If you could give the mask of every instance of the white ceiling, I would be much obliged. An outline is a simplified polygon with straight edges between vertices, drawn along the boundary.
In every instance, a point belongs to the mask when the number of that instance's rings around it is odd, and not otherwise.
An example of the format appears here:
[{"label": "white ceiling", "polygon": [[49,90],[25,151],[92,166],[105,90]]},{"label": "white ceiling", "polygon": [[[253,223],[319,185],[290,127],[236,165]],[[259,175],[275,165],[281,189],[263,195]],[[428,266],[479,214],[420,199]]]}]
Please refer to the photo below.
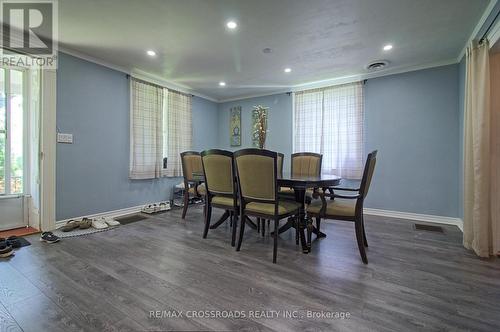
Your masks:
[{"label": "white ceiling", "polygon": [[[456,59],[487,6],[490,0],[234,0],[60,0],[59,5],[59,37],[62,48],[70,49],[131,71],[143,71],[218,100],[282,91],[296,85],[363,73],[368,62],[378,59],[388,59],[392,68],[417,66]],[[228,19],[235,19],[239,25],[236,31],[228,31],[224,25]],[[146,49],[154,49],[158,54],[154,59],[146,55]],[[383,52],[382,45],[392,43],[395,47],[389,52]],[[268,47],[274,51],[265,55],[261,50]],[[292,71],[289,75],[283,72],[284,67],[291,67]],[[223,88],[218,86],[218,81],[225,81],[228,85]]]}]

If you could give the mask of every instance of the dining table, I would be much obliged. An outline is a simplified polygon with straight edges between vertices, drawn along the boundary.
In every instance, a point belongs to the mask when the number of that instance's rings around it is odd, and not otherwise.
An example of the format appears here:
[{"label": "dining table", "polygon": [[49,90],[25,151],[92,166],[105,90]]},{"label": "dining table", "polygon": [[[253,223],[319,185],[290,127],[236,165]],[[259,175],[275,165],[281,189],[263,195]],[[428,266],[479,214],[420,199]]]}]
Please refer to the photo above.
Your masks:
[{"label": "dining table", "polygon": [[[286,187],[294,189],[293,198],[299,205],[299,213],[296,218],[289,218],[285,224],[278,229],[278,235],[292,228],[296,229],[296,234],[298,234],[297,242],[300,241],[303,253],[309,253],[311,249],[311,243],[305,238],[306,220],[306,193],[308,189],[320,188],[324,190],[331,187],[338,186],[342,180],[340,176],[328,174],[321,174],[317,176],[294,174],[287,172],[278,175],[277,180],[278,187]],[[219,220],[209,227],[212,229],[216,228],[222,224],[230,215],[226,210]],[[193,172],[193,179],[201,184],[205,180],[204,174],[200,172]],[[326,234],[322,233],[312,226],[312,232],[316,234],[318,238],[326,237]],[[248,217],[246,221],[252,228],[258,227]]]},{"label": "dining table", "polygon": [[[304,232],[306,228],[306,193],[308,189],[320,188],[324,190],[339,185],[341,180],[340,176],[328,174],[321,174],[316,176],[295,174],[284,172],[276,178],[279,187],[288,187],[294,189],[294,199],[300,206],[297,218],[289,218],[286,223],[278,229],[278,235],[292,228],[296,229],[296,234],[298,234],[297,243],[300,238],[303,253],[309,253],[311,249],[311,242],[306,239]],[[326,234],[320,232],[312,225],[312,232],[316,234],[320,238],[326,237]]]}]

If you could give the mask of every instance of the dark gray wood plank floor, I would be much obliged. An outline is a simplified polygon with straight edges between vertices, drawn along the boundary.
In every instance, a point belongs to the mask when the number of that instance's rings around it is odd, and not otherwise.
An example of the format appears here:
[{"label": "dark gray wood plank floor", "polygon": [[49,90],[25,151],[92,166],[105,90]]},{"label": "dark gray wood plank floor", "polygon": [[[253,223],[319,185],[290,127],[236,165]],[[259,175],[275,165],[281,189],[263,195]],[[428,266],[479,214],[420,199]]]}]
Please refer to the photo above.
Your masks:
[{"label": "dark gray wood plank floor", "polygon": [[[444,226],[445,234],[415,231],[412,222],[376,217],[366,217],[369,265],[364,265],[359,258],[352,224],[338,221],[324,222],[323,230],[328,234],[328,238],[314,241],[312,254],[304,255],[296,245],[294,233],[290,231],[281,235],[277,264],[272,264],[272,240],[268,234],[264,238],[247,228],[241,252],[237,253],[230,245],[230,228],[226,224],[210,232],[207,240],[202,239],[202,212],[199,207],[189,208],[186,220],[181,220],[179,209],[106,232],[65,240],[53,245],[41,244],[36,237],[29,238],[34,245],[17,250],[14,258],[0,261],[0,331],[168,331],[172,330],[263,331],[429,331],[437,330],[462,331],[494,331],[500,329],[500,259],[482,260],[462,248],[462,233],[455,226]],[[244,312],[245,318],[228,318],[192,317],[192,311],[221,311]],[[319,313],[349,312],[349,319],[313,318],[307,316],[307,310]],[[182,312],[182,317],[151,317],[151,311]],[[249,317],[250,313],[268,312],[281,310],[278,317]],[[283,310],[299,316],[283,317]],[[221,214],[215,210],[214,218]]]}]

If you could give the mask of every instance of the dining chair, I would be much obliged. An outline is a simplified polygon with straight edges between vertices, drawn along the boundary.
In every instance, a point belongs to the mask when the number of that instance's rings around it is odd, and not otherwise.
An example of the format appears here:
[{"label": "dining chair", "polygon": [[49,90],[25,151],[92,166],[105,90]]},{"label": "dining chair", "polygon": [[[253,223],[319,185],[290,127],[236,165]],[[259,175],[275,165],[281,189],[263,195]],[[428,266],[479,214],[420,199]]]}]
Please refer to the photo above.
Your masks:
[{"label": "dining chair", "polygon": [[[302,152],[298,153],[291,154],[291,176],[318,176],[321,174],[322,158],[322,154],[320,154],[309,152]],[[284,187],[280,189],[280,195],[294,195],[294,191],[293,188],[288,188]],[[308,194],[312,195],[313,190],[308,190]]]},{"label": "dining chair", "polygon": [[202,173],[203,169],[201,157],[200,153],[196,151],[185,151],[180,154],[183,173],[184,183],[184,203],[182,215],[182,219],[184,219],[189,205],[189,201],[190,197],[204,198],[206,194],[206,188],[204,183],[201,183],[193,178],[193,173]]},{"label": "dining chair", "polygon": [[[240,216],[243,221],[248,216],[252,216],[263,219],[269,219],[274,220],[274,232],[273,263],[276,263],[278,240],[278,232],[279,220],[299,214],[300,205],[296,202],[278,199],[278,192],[277,178],[278,170],[278,154],[272,151],[260,149],[245,149],[234,152],[234,156],[237,175],[240,203]],[[245,222],[241,222],[238,245],[236,250],[240,252],[244,234]]]},{"label": "dining chair", "polygon": [[238,200],[235,179],[235,172],[232,152],[218,149],[213,149],[201,152],[202,165],[205,176],[206,194],[206,202],[205,225],[203,234],[203,238],[206,238],[209,230],[212,211],[213,207],[229,211],[232,228],[232,235],[231,246],[235,246],[237,222],[239,213]]},{"label": "dining chair", "polygon": [[[284,155],[285,154],[277,152],[277,166],[278,178],[281,178],[283,174]],[[262,230],[262,235],[264,238],[266,229],[265,225],[266,221],[265,219],[257,218],[257,231],[260,233]],[[270,225],[270,221],[268,218],[267,222],[268,228],[268,230]]]},{"label": "dining chair", "polygon": [[[311,244],[312,228],[312,218],[316,218],[317,230],[319,234],[321,218],[350,221],[355,223],[355,230],[358,247],[362,260],[366,265],[368,262],[365,247],[368,247],[366,236],[363,213],[363,207],[364,201],[368,193],[376,164],[377,151],[375,150],[368,155],[365,165],[361,182],[359,188],[336,187],[328,188],[331,190],[329,193],[321,191],[315,192],[314,195],[321,198],[320,202],[316,201],[307,207],[307,238],[308,244]],[[339,194],[335,191],[346,191],[356,193],[354,194]],[[325,197],[331,198],[327,201]]]}]

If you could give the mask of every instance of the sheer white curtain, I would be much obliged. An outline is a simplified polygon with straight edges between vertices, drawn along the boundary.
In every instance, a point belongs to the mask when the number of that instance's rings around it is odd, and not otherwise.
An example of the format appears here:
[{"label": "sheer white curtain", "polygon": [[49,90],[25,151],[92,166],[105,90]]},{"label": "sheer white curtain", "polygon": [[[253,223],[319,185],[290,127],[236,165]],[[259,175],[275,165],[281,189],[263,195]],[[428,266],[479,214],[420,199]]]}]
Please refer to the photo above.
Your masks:
[{"label": "sheer white curtain", "polygon": [[344,178],[355,179],[361,178],[363,169],[363,114],[364,110],[363,93],[363,85],[360,81],[355,83],[304,91],[295,93],[294,112],[294,152],[314,152],[323,154],[322,173],[339,175]]},{"label": "sheer white curtain", "polygon": [[157,178],[161,176],[163,167],[162,163],[163,155],[163,107],[164,89],[158,86],[131,78],[130,81],[130,92],[131,96],[130,101],[131,113],[130,158],[129,177],[132,179],[146,179]]},{"label": "sheer white curtain", "polygon": [[180,157],[180,153],[192,149],[192,96],[175,91],[169,90],[166,99],[166,139],[166,151],[167,161],[166,176],[182,176],[182,166]]}]

